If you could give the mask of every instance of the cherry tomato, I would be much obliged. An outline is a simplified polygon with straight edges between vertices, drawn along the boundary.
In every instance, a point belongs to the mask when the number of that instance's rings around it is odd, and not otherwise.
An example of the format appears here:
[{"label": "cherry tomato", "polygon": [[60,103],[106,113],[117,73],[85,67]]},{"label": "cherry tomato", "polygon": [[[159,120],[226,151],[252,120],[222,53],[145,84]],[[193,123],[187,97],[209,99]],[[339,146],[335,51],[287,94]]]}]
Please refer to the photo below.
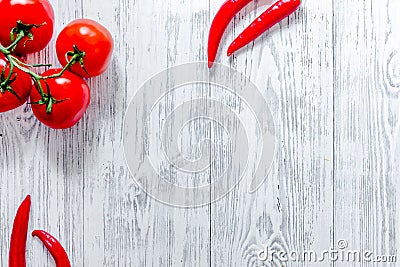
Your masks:
[{"label": "cherry tomato", "polygon": [[19,20],[24,24],[34,24],[38,25],[46,23],[38,28],[33,27],[30,31],[33,35],[33,40],[28,40],[27,36],[19,42],[14,51],[18,54],[25,54],[34,53],[44,49],[52,38],[54,23],[54,12],[52,7],[48,0],[0,0],[0,11],[1,9],[0,23],[1,27],[0,32],[0,43],[4,46],[8,46],[11,44],[10,33],[16,26]]},{"label": "cherry tomato", "polygon": [[[32,86],[32,82],[31,77],[27,74],[14,67],[12,79],[15,78],[15,80],[9,85],[14,93],[18,95],[18,97],[11,92],[7,90],[3,90],[3,92],[0,92],[0,112],[8,111],[16,108],[24,104],[27,100],[30,94]],[[5,79],[10,72],[10,65],[6,63],[9,61],[4,57],[4,55],[0,53],[0,73],[2,73],[5,67],[6,68],[4,73]]]},{"label": "cherry tomato", "polygon": [[70,23],[62,30],[57,39],[56,44],[57,57],[61,65],[65,66],[70,58],[70,56],[66,58],[66,53],[73,51],[74,44],[78,49],[86,54],[83,60],[84,66],[87,72],[81,67],[79,63],[75,64],[71,67],[71,71],[83,77],[87,78],[97,76],[105,72],[110,62],[112,54],[113,46],[114,46],[113,39],[109,31],[102,25],[92,20],[86,19],[78,19]]},{"label": "cherry tomato", "polygon": [[[81,119],[88,107],[90,102],[90,91],[88,86],[82,78],[66,70],[61,77],[48,79],[45,81],[41,80],[41,84],[45,94],[49,94],[49,90],[51,96],[57,100],[57,102],[53,104],[51,113],[46,113],[46,104],[32,104],[32,110],[37,119],[49,127],[55,129],[64,129],[72,127]],[[36,87],[31,90],[30,101],[32,103],[36,103],[42,99]],[[62,69],[49,69],[41,75],[44,76],[49,76],[59,73]]]}]

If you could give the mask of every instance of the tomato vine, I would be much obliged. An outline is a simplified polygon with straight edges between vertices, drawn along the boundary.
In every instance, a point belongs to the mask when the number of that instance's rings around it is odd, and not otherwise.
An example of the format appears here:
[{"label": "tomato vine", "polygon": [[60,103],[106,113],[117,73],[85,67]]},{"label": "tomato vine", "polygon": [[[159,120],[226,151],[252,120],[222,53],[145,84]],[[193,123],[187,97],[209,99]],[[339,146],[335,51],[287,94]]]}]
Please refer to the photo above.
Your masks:
[{"label": "tomato vine", "polygon": [[84,70],[83,58],[85,57],[85,52],[80,51],[78,47],[73,46],[73,51],[69,51],[66,55],[66,57],[70,57],[67,63],[59,73],[48,76],[42,76],[28,69],[32,67],[44,67],[42,66],[50,67],[52,64],[28,64],[23,62],[13,55],[14,48],[26,37],[32,38],[32,34],[30,30],[34,27],[37,28],[43,25],[34,25],[24,24],[18,20],[17,27],[11,31],[10,36],[14,36],[15,32],[15,29],[20,29],[15,39],[11,45],[7,47],[5,47],[0,44],[0,51],[7,59],[10,66],[10,70],[8,75],[0,84],[0,88],[4,88],[8,91],[19,97],[12,89],[9,85],[15,80],[12,78],[14,69],[16,68],[30,75],[34,82],[36,88],[42,99],[40,101],[30,104],[35,104],[46,105],[46,113],[51,113],[53,105],[67,100],[67,99],[58,100],[52,97],[49,87],[45,92],[40,81],[44,81],[62,76],[64,72],[68,70],[73,65],[79,62]]}]

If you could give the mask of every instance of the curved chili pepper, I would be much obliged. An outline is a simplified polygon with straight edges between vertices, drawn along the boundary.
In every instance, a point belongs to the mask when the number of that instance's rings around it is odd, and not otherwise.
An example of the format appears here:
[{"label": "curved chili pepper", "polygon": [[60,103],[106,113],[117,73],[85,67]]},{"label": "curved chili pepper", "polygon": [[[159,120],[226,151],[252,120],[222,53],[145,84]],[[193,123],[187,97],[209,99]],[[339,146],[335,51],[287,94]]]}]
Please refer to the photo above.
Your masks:
[{"label": "curved chili pepper", "polygon": [[208,47],[208,67],[211,68],[216,57],[218,50],[219,45],[222,38],[223,34],[230,22],[239,11],[244,8],[244,7],[253,0],[227,0],[221,7],[214,18],[210,30],[209,34]]},{"label": "curved chili pepper", "polygon": [[257,38],[263,33],[282,20],[297,10],[301,3],[301,0],[280,0],[275,3],[257,18],[236,38],[231,44],[228,49],[227,55],[229,56],[238,50]]},{"label": "curved chili pepper", "polygon": [[26,248],[27,235],[31,202],[31,198],[29,194],[21,204],[17,211],[17,213],[14,220],[12,232],[11,236],[9,258],[9,267],[26,267],[26,260],[25,256]]},{"label": "curved chili pepper", "polygon": [[46,232],[41,230],[36,230],[32,232],[32,236],[36,236],[37,237],[43,242],[45,246],[51,254],[55,261],[57,267],[71,267],[70,262],[67,254],[61,244],[53,236]]}]

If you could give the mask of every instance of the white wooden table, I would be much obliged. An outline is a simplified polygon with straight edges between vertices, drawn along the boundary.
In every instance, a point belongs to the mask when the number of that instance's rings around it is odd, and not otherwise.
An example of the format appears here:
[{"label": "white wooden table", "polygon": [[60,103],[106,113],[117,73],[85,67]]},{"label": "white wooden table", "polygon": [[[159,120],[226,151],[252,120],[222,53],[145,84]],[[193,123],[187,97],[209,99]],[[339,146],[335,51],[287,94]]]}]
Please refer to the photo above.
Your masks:
[{"label": "white wooden table", "polygon": [[[331,1],[309,0],[303,2],[301,9],[230,59],[224,53],[230,41],[266,7],[263,0],[247,6],[227,29],[217,61],[232,67],[248,76],[267,97],[276,122],[277,154],[267,181],[255,194],[248,194],[246,185],[238,187],[226,197],[216,203],[195,209],[174,208],[155,201],[137,187],[125,163],[122,144],[123,119],[129,102],[141,84],[154,74],[166,68],[183,63],[206,60],[207,41],[210,22],[223,0],[207,1],[177,0],[115,0],[107,1],[85,0],[53,1],[56,15],[56,33],[73,18],[89,17],[99,21],[110,29],[116,40],[114,61],[106,74],[91,81],[92,103],[83,120],[71,130],[61,131],[50,130],[37,122],[29,107],[24,107],[0,116],[0,266],[7,266],[10,234],[15,212],[22,199],[28,194],[32,195],[31,229],[45,229],[57,237],[64,244],[74,266],[263,266],[256,253],[266,244],[299,251],[314,249],[318,251],[336,247],[339,240],[345,239],[350,249],[372,251],[376,254],[395,255],[400,247],[400,180],[400,1],[344,0]],[[27,259],[28,266],[55,266],[52,258],[38,241],[28,238]],[[290,262],[284,266],[400,266],[395,263],[390,264],[338,262],[328,263]],[[49,49],[29,59],[57,64],[54,49]],[[265,261],[265,266],[275,266]]]}]

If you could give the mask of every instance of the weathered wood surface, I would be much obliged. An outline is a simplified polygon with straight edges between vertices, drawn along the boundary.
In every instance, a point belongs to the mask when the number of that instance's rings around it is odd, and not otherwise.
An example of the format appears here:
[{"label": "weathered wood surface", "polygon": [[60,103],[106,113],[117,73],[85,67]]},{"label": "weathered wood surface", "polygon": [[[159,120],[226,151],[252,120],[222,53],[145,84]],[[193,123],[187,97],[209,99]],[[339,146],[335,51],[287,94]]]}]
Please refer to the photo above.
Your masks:
[{"label": "weathered wood surface", "polygon": [[[300,251],[314,249],[318,251],[336,247],[339,240],[345,239],[350,249],[371,250],[376,254],[395,255],[400,247],[400,206],[398,202],[400,169],[400,21],[398,1],[347,0],[333,1],[308,0],[303,2],[301,9],[230,59],[224,53],[230,41],[267,6],[263,3],[251,4],[238,15],[227,31],[217,60],[236,69],[252,79],[267,99],[274,116],[276,127],[277,155],[267,180],[255,194],[248,194],[249,176],[224,199],[202,208],[190,209],[173,208],[153,200],[137,187],[126,166],[122,144],[123,120],[129,101],[143,82],[156,73],[177,64],[206,60],[206,46],[211,19],[224,0],[208,1],[175,0],[159,1],[114,1],[77,0],[73,1],[53,1],[56,14],[56,34],[69,21],[75,18],[88,17],[98,20],[111,30],[116,40],[114,62],[106,74],[90,81],[92,92],[92,103],[82,122],[71,130],[59,131],[50,130],[36,121],[27,106],[0,116],[0,266],[7,266],[10,232],[16,209],[27,193],[33,195],[30,229],[44,229],[55,235],[64,244],[74,266],[263,266],[256,253],[266,245]],[[53,260],[38,241],[29,238],[27,246],[27,266],[54,266]],[[374,263],[285,263],[285,266],[379,266]],[[52,41],[49,49],[29,59],[57,64]],[[183,136],[190,149],[193,137]],[[201,125],[195,130],[203,134],[207,126]],[[214,142],[223,142],[215,135]],[[264,266],[277,266],[270,263],[264,262]],[[217,170],[222,166],[214,165],[212,169]],[[398,266],[394,263],[380,266]]]}]

